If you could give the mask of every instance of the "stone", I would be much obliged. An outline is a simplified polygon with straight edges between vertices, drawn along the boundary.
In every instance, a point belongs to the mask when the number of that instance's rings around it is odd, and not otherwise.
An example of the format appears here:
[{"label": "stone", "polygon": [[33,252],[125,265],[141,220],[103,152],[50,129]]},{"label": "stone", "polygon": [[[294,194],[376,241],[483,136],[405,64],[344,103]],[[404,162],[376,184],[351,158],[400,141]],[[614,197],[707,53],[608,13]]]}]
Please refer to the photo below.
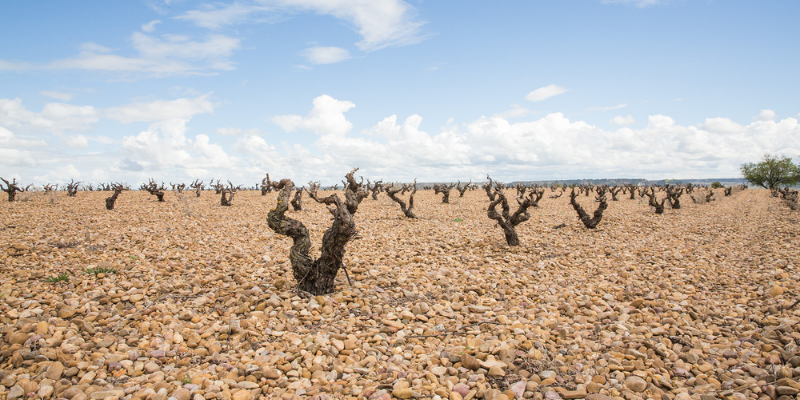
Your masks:
[{"label": "stone", "polygon": [[47,370],[45,377],[52,380],[57,381],[61,378],[63,373],[65,369],[63,364],[59,361],[55,361],[50,363],[50,365]]},{"label": "stone", "polygon": [[461,359],[462,367],[463,367],[470,370],[476,370],[480,368],[480,364],[476,358],[469,354],[465,352],[461,354]]},{"label": "stone", "polygon": [[776,297],[781,295],[785,292],[785,288],[775,285],[770,289],[769,294],[770,297]]},{"label": "stone", "polygon": [[267,379],[276,380],[274,379],[279,379],[281,375],[279,371],[277,369],[273,368],[268,368],[264,370],[263,371],[263,376]]},{"label": "stone", "polygon": [[407,387],[405,388],[398,388],[393,390],[392,393],[393,396],[400,399],[407,399],[412,397],[413,396],[413,392],[411,388]]},{"label": "stone", "polygon": [[191,396],[191,392],[188,390],[184,388],[180,388],[173,392],[172,397],[173,397],[177,400],[190,400]]},{"label": "stone", "polygon": [[43,385],[45,386],[41,386],[37,392],[37,395],[42,399],[47,399],[51,397],[54,392],[54,387],[49,385]]},{"label": "stone", "polygon": [[780,395],[796,396],[799,392],[800,394],[800,389],[794,387],[788,386],[778,386],[776,389],[777,394]]},{"label": "stone", "polygon": [[587,394],[586,390],[576,390],[572,391],[564,391],[560,393],[563,399],[577,399],[584,398],[588,395]]},{"label": "stone", "polygon": [[523,380],[521,380],[509,386],[509,390],[513,393],[515,399],[522,399],[525,391],[526,391],[527,382]]},{"label": "stone", "polygon": [[545,400],[561,400],[562,398],[558,392],[551,390],[545,392],[544,397]]},{"label": "stone", "polygon": [[151,361],[151,362],[146,363],[144,366],[144,370],[148,373],[153,373],[159,370],[160,370],[160,366],[156,363]]},{"label": "stone", "polygon": [[120,398],[125,396],[125,392],[122,390],[99,390],[89,394],[89,399],[96,400],[101,400],[109,397],[113,397]]},{"label": "stone", "polygon": [[76,314],[76,311],[74,307],[70,306],[65,306],[58,310],[58,317],[62,319],[66,319],[71,317]]},{"label": "stone", "polygon": [[624,382],[624,386],[633,391],[639,393],[644,392],[647,387],[647,382],[643,379],[634,375],[630,375]]},{"label": "stone", "polygon": [[26,394],[23,388],[18,384],[11,387],[6,397],[7,400],[11,400],[16,399],[22,397]]},{"label": "stone", "polygon": [[248,390],[241,389],[233,393],[232,398],[232,400],[248,400],[252,399],[253,396],[251,394]]},{"label": "stone", "polygon": [[42,336],[47,334],[49,329],[49,325],[47,321],[41,321],[36,325],[35,332],[36,334]]},{"label": "stone", "polygon": [[10,344],[12,345],[17,344],[21,345],[25,343],[28,339],[30,335],[26,333],[17,331],[18,332],[13,332],[7,335],[6,337],[6,341]]},{"label": "stone", "polygon": [[586,396],[586,400],[615,400],[611,397],[603,394],[589,394]]},{"label": "stone", "polygon": [[462,383],[458,383],[453,386],[452,391],[457,393],[464,397],[469,393],[470,389],[468,385]]}]

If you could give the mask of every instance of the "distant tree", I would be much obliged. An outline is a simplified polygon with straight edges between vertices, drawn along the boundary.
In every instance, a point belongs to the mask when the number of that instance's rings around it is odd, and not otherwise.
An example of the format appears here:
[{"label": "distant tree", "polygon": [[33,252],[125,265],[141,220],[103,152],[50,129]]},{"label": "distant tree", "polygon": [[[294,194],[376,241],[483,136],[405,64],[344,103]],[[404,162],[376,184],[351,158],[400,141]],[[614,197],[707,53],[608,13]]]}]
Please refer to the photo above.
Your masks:
[{"label": "distant tree", "polygon": [[725,187],[723,186],[721,182],[717,181],[713,181],[715,182],[712,182],[711,187],[713,189],[717,189]]},{"label": "distant tree", "polygon": [[761,162],[757,163],[750,163],[742,164],[740,168],[743,176],[749,183],[769,189],[777,188],[782,185],[789,186],[797,184],[800,180],[800,167],[792,163],[792,159],[788,157],[765,154]]}]

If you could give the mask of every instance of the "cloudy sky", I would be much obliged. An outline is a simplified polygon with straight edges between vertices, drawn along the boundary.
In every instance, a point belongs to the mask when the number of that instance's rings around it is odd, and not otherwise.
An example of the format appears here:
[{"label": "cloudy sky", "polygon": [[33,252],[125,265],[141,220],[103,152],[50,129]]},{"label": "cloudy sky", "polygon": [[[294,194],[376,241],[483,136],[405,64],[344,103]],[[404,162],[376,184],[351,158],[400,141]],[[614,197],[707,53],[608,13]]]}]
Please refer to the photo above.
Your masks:
[{"label": "cloudy sky", "polygon": [[793,0],[563,0],[459,0],[263,0],[219,1],[141,0],[114,2],[17,1],[0,4],[0,141],[0,176],[37,184],[78,180],[89,182],[125,181],[134,184],[152,178],[165,181],[220,178],[251,185],[265,176],[334,183],[356,165],[364,176],[392,180],[482,180],[488,173],[499,180],[603,178],[693,178],[738,177],[740,163],[758,160],[764,153],[784,154],[800,162],[800,2]]}]

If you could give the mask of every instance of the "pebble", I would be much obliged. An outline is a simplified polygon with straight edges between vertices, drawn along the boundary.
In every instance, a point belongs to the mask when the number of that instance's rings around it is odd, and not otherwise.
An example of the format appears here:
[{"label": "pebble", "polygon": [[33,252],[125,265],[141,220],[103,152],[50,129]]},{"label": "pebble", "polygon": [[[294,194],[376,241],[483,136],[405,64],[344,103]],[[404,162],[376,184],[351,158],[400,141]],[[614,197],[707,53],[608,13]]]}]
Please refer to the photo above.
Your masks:
[{"label": "pebble", "polygon": [[[216,208],[218,197],[186,198],[193,217],[174,207],[179,199],[155,208],[147,193],[129,192],[124,208],[111,215],[87,201],[102,192],[60,202],[61,213],[35,201],[15,203],[12,211],[37,224],[7,231],[6,243],[20,243],[26,252],[1,259],[10,272],[0,287],[0,351],[5,367],[0,373],[0,391],[10,400],[30,397],[84,400],[103,397],[190,400],[277,398],[358,398],[505,399],[509,398],[613,400],[657,397],[709,400],[712,393],[736,400],[798,396],[800,308],[790,309],[792,289],[800,278],[796,215],[777,207],[767,193],[749,189],[709,205],[689,204],[656,217],[641,199],[612,201],[602,225],[590,233],[574,221],[574,212],[564,200],[544,197],[530,221],[518,226],[521,246],[506,247],[501,231],[485,216],[487,200],[481,191],[468,191],[456,207],[445,207],[431,192],[418,191],[419,220],[392,219],[387,199],[365,199],[356,215],[361,239],[348,244],[345,260],[353,286],[340,276],[333,294],[311,297],[296,291],[287,254],[292,241],[264,229],[265,210],[275,198],[242,190],[231,209]],[[298,217],[313,234],[313,249],[330,223],[330,212],[312,201]],[[89,265],[118,270],[102,278],[80,274]],[[64,269],[74,272],[67,283],[49,284],[44,279]],[[74,237],[83,241],[75,247],[55,246]],[[564,222],[565,229],[549,229]]]}]

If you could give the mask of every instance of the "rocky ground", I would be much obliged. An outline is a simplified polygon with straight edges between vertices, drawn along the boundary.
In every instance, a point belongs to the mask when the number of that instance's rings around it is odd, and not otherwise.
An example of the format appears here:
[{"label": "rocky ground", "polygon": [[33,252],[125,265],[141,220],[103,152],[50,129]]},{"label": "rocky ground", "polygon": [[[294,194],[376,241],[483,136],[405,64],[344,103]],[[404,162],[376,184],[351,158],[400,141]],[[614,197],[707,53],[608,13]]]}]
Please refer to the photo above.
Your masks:
[{"label": "rocky ground", "polygon": [[[104,210],[105,192],[81,192],[73,199],[62,193],[25,193],[14,203],[0,202],[0,398],[141,399],[369,398],[500,399],[522,398],[545,399],[800,399],[800,325],[799,214],[786,209],[766,191],[750,189],[706,204],[695,204],[684,194],[682,208],[655,215],[643,199],[612,201],[598,230],[587,230],[579,223],[566,195],[552,200],[548,191],[529,221],[517,227],[522,245],[508,248],[501,230],[487,217],[485,193],[475,190],[444,205],[431,191],[419,191],[416,203],[417,220],[407,220],[385,195],[363,201],[356,216],[361,238],[349,244],[346,262],[352,286],[341,272],[335,294],[307,297],[294,290],[287,257],[291,241],[275,234],[266,226],[266,213],[274,205],[276,193],[240,192],[229,207],[220,207],[218,194],[168,193],[163,204],[143,192],[122,192],[113,211]],[[305,198],[305,211],[289,213],[308,227],[317,246],[331,218],[327,210]],[[593,197],[579,198],[586,208],[594,209]]]}]

